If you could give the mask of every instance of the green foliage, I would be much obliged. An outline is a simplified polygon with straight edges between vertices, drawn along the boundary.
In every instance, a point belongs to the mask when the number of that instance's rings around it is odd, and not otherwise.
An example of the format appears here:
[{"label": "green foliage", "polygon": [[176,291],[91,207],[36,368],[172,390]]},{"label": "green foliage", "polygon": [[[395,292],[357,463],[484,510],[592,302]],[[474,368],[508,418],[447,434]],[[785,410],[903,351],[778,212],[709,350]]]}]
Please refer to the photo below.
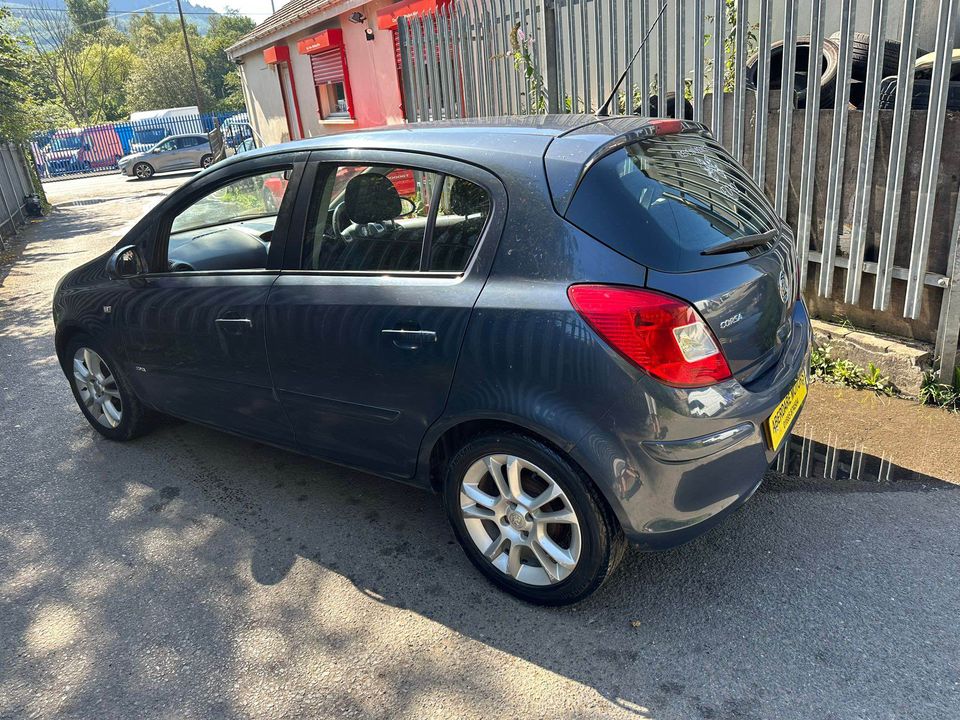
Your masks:
[{"label": "green foliage", "polygon": [[[745,52],[747,59],[756,52],[759,44],[758,33],[758,24],[748,24],[746,35],[742,43],[737,37],[737,22],[740,0],[724,0],[724,24],[726,28],[722,38],[724,54],[723,83],[723,92],[733,92],[735,88],[735,81],[737,57],[739,52]],[[705,82],[709,88],[713,82],[713,63],[712,58],[708,58],[704,68]],[[710,47],[713,42],[713,34],[704,34],[704,47]],[[708,23],[712,24],[714,16],[707,16]]]},{"label": "green foliage", "polygon": [[[25,15],[24,27],[39,42],[25,45],[10,33],[0,36],[0,91],[12,99],[3,103],[4,117],[0,122],[15,128],[30,127],[28,132],[120,120],[137,111],[197,104],[197,96],[192,83],[179,19],[175,15],[133,14],[123,30],[108,23],[108,0],[67,0],[67,13],[57,13],[35,8]],[[186,24],[201,90],[201,111],[243,110],[244,100],[236,67],[224,51],[255,26],[252,20],[234,13],[210,16],[207,35],[201,35],[195,24]],[[28,110],[28,124],[22,118],[8,121],[7,117],[16,114],[7,108]]]},{"label": "green foliage", "polygon": [[934,405],[955,412],[960,411],[960,367],[955,368],[952,384],[941,383],[938,374],[930,372],[924,373],[919,398],[923,404]]},{"label": "green foliage", "polygon": [[192,43],[196,49],[195,56],[201,60],[205,68],[202,77],[202,83],[213,97],[214,106],[208,110],[224,111],[239,110],[244,108],[245,102],[236,65],[227,56],[226,49],[255,27],[255,22],[244,16],[227,14],[212,16],[207,33],[199,43]]},{"label": "green foliage", "polygon": [[70,20],[78,32],[88,34],[95,34],[107,26],[108,0],[65,0],[66,8]]},{"label": "green foliage", "polygon": [[511,51],[508,56],[512,57],[515,68],[524,77],[531,96],[530,110],[531,114],[545,114],[547,110],[547,96],[546,85],[543,77],[536,66],[532,48],[533,44],[533,38],[527,35],[519,22],[512,27],[509,36]]},{"label": "green foliage", "polygon": [[832,357],[832,348],[828,346],[814,348],[811,357],[811,372],[814,378],[827,382],[843,385],[859,389],[867,389],[872,390],[879,394],[890,396],[897,394],[897,389],[881,371],[872,363],[865,369],[846,359],[840,359]]},{"label": "green foliage", "polygon": [[[189,64],[181,38],[172,34],[161,43],[143,52],[137,59],[124,86],[127,110],[134,111],[161,108],[189,106],[196,104],[196,94],[192,84]],[[203,109],[207,110],[212,104],[212,96],[207,88],[201,87]],[[198,77],[202,77],[207,67],[200,58],[195,56],[194,61]]]},{"label": "green foliage", "polygon": [[15,34],[10,13],[4,8],[0,8],[0,139],[20,139],[29,133],[30,126],[28,109],[25,105],[29,97],[29,88],[25,80],[30,61],[25,51],[23,39]]}]

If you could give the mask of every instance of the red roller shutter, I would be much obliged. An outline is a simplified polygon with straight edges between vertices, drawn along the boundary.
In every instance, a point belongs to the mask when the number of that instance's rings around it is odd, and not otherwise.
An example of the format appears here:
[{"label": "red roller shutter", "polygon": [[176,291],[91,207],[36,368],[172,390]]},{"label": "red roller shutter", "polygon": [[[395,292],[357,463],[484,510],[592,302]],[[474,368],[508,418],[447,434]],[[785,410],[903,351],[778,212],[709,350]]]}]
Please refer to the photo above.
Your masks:
[{"label": "red roller shutter", "polygon": [[344,67],[341,48],[337,47],[322,52],[310,55],[314,84],[319,85],[327,83],[344,82]]}]

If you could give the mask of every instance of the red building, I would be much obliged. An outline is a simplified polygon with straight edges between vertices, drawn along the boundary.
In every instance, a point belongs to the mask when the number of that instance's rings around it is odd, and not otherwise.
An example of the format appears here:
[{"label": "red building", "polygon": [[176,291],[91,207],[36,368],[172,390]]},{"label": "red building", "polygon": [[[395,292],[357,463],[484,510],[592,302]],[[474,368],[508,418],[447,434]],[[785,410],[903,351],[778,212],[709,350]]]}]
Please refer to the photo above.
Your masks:
[{"label": "red building", "polygon": [[266,145],[350,129],[404,123],[400,77],[396,18],[402,15],[432,10],[445,0],[415,0],[362,2],[346,0],[293,0],[228,49],[229,56],[238,64],[251,123]]}]

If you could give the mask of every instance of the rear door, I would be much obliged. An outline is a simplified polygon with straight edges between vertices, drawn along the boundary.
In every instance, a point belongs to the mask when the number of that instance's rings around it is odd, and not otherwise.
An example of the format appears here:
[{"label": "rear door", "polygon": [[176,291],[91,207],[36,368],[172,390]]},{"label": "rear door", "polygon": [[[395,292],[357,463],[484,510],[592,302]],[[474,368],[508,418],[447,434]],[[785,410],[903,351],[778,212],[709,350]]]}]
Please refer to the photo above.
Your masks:
[{"label": "rear door", "polygon": [[180,159],[183,168],[194,168],[200,166],[200,159],[205,151],[206,141],[200,137],[194,136],[186,136],[177,139],[179,151]]},{"label": "rear door", "polygon": [[598,239],[649,268],[647,285],[694,303],[718,339],[732,371],[741,381],[749,381],[774,363],[791,334],[793,309],[797,296],[796,260],[792,232],[777,216],[760,189],[725,151],[704,133],[691,131],[650,135],[638,141],[615,149],[593,163],[584,175],[565,215],[568,220]]},{"label": "rear door", "polygon": [[271,290],[266,309],[268,350],[275,386],[302,448],[310,453],[393,477],[410,477],[414,473],[419,446],[427,428],[443,412],[467,322],[490,269],[506,213],[506,193],[497,178],[477,168],[452,161],[395,152],[328,152],[314,154],[300,192],[293,226],[306,228],[298,251],[287,255],[284,271]]}]

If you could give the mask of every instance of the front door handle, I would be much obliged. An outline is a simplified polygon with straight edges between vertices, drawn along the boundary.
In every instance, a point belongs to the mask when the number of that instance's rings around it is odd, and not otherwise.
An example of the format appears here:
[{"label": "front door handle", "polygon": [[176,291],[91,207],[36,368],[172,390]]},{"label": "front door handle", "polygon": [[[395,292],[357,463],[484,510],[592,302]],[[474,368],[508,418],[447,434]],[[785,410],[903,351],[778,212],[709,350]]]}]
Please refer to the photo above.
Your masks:
[{"label": "front door handle", "polygon": [[380,332],[386,336],[391,338],[395,346],[402,349],[416,349],[426,344],[437,342],[437,335],[435,331],[418,329],[410,329],[395,328],[391,329],[384,329]]}]

